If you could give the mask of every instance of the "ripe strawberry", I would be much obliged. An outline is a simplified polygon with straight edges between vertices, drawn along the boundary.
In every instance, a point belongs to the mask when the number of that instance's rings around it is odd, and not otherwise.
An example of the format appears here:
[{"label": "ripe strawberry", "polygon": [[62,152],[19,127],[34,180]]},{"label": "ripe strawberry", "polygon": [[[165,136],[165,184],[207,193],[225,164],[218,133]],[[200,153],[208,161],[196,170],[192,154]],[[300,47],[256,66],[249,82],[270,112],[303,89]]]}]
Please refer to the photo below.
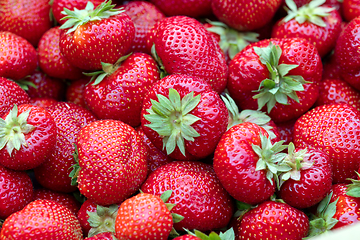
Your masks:
[{"label": "ripe strawberry", "polygon": [[0,76],[14,80],[20,80],[28,75],[32,74],[37,66],[37,54],[35,49],[28,41],[21,37],[10,32],[3,31],[2,33],[0,30]]},{"label": "ripe strawberry", "polygon": [[329,105],[318,106],[306,113],[297,120],[294,127],[294,142],[295,146],[305,148],[305,147],[319,149],[329,156],[332,163],[333,177],[333,183],[342,183],[348,178],[355,178],[356,174],[355,171],[359,168],[360,160],[360,147],[359,143],[360,139],[360,114],[356,109],[349,105],[345,104],[333,104]]},{"label": "ripe strawberry", "polygon": [[85,87],[83,95],[86,104],[91,111],[100,119],[110,119],[119,120],[134,127],[140,125],[140,116],[143,100],[147,92],[156,81],[160,80],[160,73],[156,63],[150,55],[143,53],[135,53],[119,59],[114,65],[110,64],[103,64],[103,71],[92,73],[95,74],[94,78],[98,75],[95,81]]},{"label": "ripe strawberry", "polygon": [[50,156],[46,159],[44,163],[34,169],[35,176],[38,182],[43,186],[54,191],[63,192],[71,192],[77,190],[76,186],[71,186],[71,179],[69,176],[72,167],[75,163],[73,154],[75,150],[75,146],[74,145],[79,134],[80,129],[93,121],[97,120],[95,116],[89,111],[73,103],[59,102],[46,109],[55,122],[57,131],[56,140],[53,146],[53,150]]},{"label": "ripe strawberry", "polygon": [[33,46],[37,46],[38,42],[41,37],[47,30],[51,28],[52,24],[49,13],[50,13],[50,6],[47,0],[39,0],[35,2],[30,2],[26,0],[13,1],[11,0],[0,0],[0,31],[8,31],[13,33],[24,38],[30,42]]},{"label": "ripe strawberry", "polygon": [[256,240],[261,239],[284,240],[289,239],[296,240],[300,240],[307,236],[309,228],[309,219],[303,212],[284,203],[271,201],[265,201],[247,212],[241,217],[237,218],[238,224],[238,229],[235,230],[235,233],[239,233],[236,237],[237,240]]},{"label": "ripe strawberry", "polygon": [[205,17],[206,16],[210,16],[212,13],[211,4],[211,0],[200,0],[196,1],[190,0],[150,0],[150,2],[156,5],[165,15],[170,16],[174,16],[183,15],[195,18]]},{"label": "ripe strawberry", "polygon": [[215,150],[213,164],[215,172],[221,183],[229,194],[237,200],[252,205],[260,203],[270,198],[275,192],[275,182],[280,170],[289,170],[289,166],[282,166],[281,162],[284,158],[286,154],[280,152],[284,150],[287,146],[282,146],[282,142],[278,142],[272,145],[266,131],[261,127],[256,124],[249,122],[246,122],[236,125],[229,129],[221,138]]},{"label": "ripe strawberry", "polygon": [[5,240],[16,239],[20,240],[31,239],[48,239],[71,240],[79,240],[83,239],[81,229],[79,222],[73,213],[66,207],[56,202],[49,200],[35,200],[27,205],[24,209],[13,214],[6,219],[2,227],[0,234],[0,239]]},{"label": "ripe strawberry", "polygon": [[212,154],[221,136],[226,130],[228,122],[228,113],[225,105],[221,100],[220,96],[205,81],[198,77],[178,74],[170,75],[155,83],[144,98],[141,116],[141,125],[145,134],[156,147],[167,153],[170,157],[181,160],[200,159]]},{"label": "ripe strawberry", "polygon": [[45,32],[39,41],[38,50],[39,65],[42,71],[51,77],[65,79],[75,80],[83,77],[82,70],[70,64],[68,60],[64,57],[60,50],[59,44],[60,40],[61,29],[58,27],[54,27]]},{"label": "ripe strawberry", "polygon": [[18,106],[14,104],[14,108],[0,118],[0,163],[9,168],[16,170],[27,170],[38,166],[48,158],[52,152],[56,137],[56,128],[54,120],[45,109],[28,104],[23,104]]},{"label": "ripe strawberry", "polygon": [[78,150],[79,166],[77,182],[79,190],[84,196],[98,204],[103,205],[109,205],[121,202],[137,191],[147,175],[147,166],[146,162],[147,154],[146,148],[136,131],[128,125],[118,120],[98,120],[90,123],[80,130],[76,143]]},{"label": "ripe strawberry", "polygon": [[342,11],[344,19],[344,20],[349,22],[355,18],[360,16],[360,1],[358,0],[343,0],[342,3]]},{"label": "ripe strawberry", "polygon": [[81,206],[78,212],[77,213],[77,217],[80,223],[84,236],[88,236],[88,234],[91,228],[90,224],[88,221],[89,217],[88,213],[91,212],[95,213],[97,208],[97,204],[96,204],[90,200],[85,200],[85,201]]},{"label": "ripe strawberry", "polygon": [[223,22],[229,26],[240,31],[249,31],[260,28],[268,23],[274,16],[282,1],[283,0],[272,0],[268,1],[254,0],[212,0],[212,9],[215,16],[222,22]]},{"label": "ripe strawberry", "polygon": [[84,77],[70,82],[66,89],[65,98],[67,102],[71,102],[76,104],[84,108],[88,109],[84,99],[83,94],[85,87],[90,81],[90,77]]},{"label": "ripe strawberry", "polygon": [[160,68],[168,74],[183,74],[195,76],[202,78],[211,85],[214,90],[220,93],[225,89],[227,80],[227,67],[225,57],[215,37],[209,32],[205,28],[200,22],[192,18],[184,16],[175,16],[166,18],[156,23],[152,29],[148,34],[148,45],[152,47],[152,53],[155,58],[160,64]]},{"label": "ripe strawberry", "polygon": [[0,97],[1,95],[0,102],[0,116],[2,116],[6,113],[12,109],[15,104],[17,105],[29,103],[30,99],[29,95],[17,84],[15,82],[3,77],[0,77]]},{"label": "ripe strawberry", "polygon": [[20,210],[33,200],[33,196],[34,192],[33,189],[33,185],[29,176],[25,172],[19,171],[15,171],[4,167],[0,164],[0,196],[1,194],[0,203],[0,219],[5,219],[13,213]]},{"label": "ripe strawberry", "polygon": [[129,16],[121,9],[114,9],[115,5],[111,5],[111,0],[101,3],[95,10],[92,3],[88,1],[86,8],[81,10],[73,11],[66,9],[64,11],[67,15],[67,21],[59,28],[64,29],[60,36],[60,44],[59,42],[60,51],[71,64],[79,68],[92,71],[101,69],[101,62],[113,64],[121,57],[127,53],[130,48],[135,35],[135,28],[133,23]]},{"label": "ripe strawberry", "polygon": [[34,98],[30,99],[29,105],[30,104],[36,106],[41,107],[45,109],[46,109],[53,104],[57,103],[58,101],[52,98]]},{"label": "ripe strawberry", "polygon": [[324,56],[334,48],[337,38],[340,33],[342,20],[340,15],[336,9],[326,5],[324,6],[325,0],[319,0],[313,1],[299,8],[298,9],[293,0],[286,0],[287,5],[289,8],[287,16],[277,21],[272,30],[271,38],[287,38],[298,37],[304,38],[314,45],[318,51],[320,56]]},{"label": "ripe strawberry", "polygon": [[229,76],[227,88],[231,96],[240,108],[245,109],[260,110],[267,111],[268,114],[275,123],[288,121],[297,118],[310,109],[315,102],[318,96],[318,83],[321,79],[322,69],[322,64],[321,59],[315,47],[305,39],[301,38],[272,38],[253,43],[249,45],[235,56],[229,65]]},{"label": "ripe strawberry", "polygon": [[183,232],[183,228],[190,229],[196,229],[203,231],[218,229],[227,226],[233,213],[234,208],[232,200],[217,178],[213,170],[212,166],[201,162],[191,161],[175,161],[161,166],[151,173],[141,187],[142,192],[153,194],[159,196],[167,190],[172,190],[172,194],[169,199],[169,203],[177,205],[170,211],[184,217],[184,219],[177,223],[174,223],[174,228]]}]

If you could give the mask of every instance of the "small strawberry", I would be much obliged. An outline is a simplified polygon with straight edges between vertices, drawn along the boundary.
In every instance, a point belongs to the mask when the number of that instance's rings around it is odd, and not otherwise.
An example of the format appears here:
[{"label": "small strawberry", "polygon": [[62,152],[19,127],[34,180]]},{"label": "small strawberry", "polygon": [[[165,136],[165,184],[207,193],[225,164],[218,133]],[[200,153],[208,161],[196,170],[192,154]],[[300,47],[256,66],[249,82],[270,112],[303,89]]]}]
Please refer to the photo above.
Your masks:
[{"label": "small strawberry", "polygon": [[12,109],[15,104],[18,105],[25,104],[29,103],[30,99],[30,98],[26,91],[24,90],[17,84],[15,82],[3,77],[0,77],[0,97],[1,95],[0,102],[0,116],[2,116],[6,113]]},{"label": "small strawberry", "polygon": [[196,1],[190,0],[150,0],[150,2],[157,6],[166,16],[176,16],[183,15],[195,18],[198,18],[208,16],[212,14],[211,4],[211,0],[200,0]]},{"label": "small strawberry", "polygon": [[70,82],[66,89],[65,98],[67,102],[71,102],[76,104],[84,108],[88,109],[88,108],[85,102],[83,95],[84,90],[86,86],[90,81],[90,77],[84,77]]}]

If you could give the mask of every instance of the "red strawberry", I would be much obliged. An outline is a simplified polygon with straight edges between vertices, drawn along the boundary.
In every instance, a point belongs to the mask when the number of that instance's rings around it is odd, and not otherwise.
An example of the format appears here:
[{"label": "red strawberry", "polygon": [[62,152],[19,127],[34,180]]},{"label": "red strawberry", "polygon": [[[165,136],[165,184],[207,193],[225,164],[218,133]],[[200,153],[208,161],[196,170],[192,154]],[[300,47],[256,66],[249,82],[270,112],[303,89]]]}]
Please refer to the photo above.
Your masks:
[{"label": "red strawberry", "polygon": [[51,28],[52,24],[50,17],[50,6],[48,0],[39,0],[35,2],[30,2],[26,0],[13,1],[11,0],[0,0],[0,31],[8,31],[13,33],[24,38],[30,42],[33,46],[37,46],[38,42],[41,37],[47,30]]},{"label": "red strawberry", "polygon": [[202,24],[196,20],[192,18],[184,16],[175,16],[166,18],[156,23],[148,35],[148,43],[152,48],[153,55],[160,64],[160,68],[168,74],[183,74],[195,76],[202,78],[210,84],[214,90],[220,93],[225,89],[227,80],[227,67],[224,54],[212,33],[208,32]]},{"label": "red strawberry", "polygon": [[46,109],[53,104],[57,103],[58,101],[52,98],[34,98],[30,99],[29,105],[30,104],[36,106],[41,107]]},{"label": "red strawberry", "polygon": [[294,127],[294,142],[295,146],[304,148],[306,147],[318,149],[328,155],[332,163],[333,175],[333,183],[342,183],[348,178],[355,178],[356,174],[355,171],[359,168],[360,160],[360,129],[360,114],[356,109],[349,105],[345,104],[332,104],[317,107],[306,113],[297,120]]},{"label": "red strawberry", "polygon": [[4,167],[0,164],[0,196],[1,194],[0,203],[0,219],[5,219],[13,213],[20,210],[33,200],[33,185],[29,176],[25,172],[19,171],[15,171]]},{"label": "red strawberry", "polygon": [[83,94],[85,87],[90,81],[90,78],[88,77],[84,77],[74,81],[71,81],[69,85],[67,86],[66,91],[65,97],[67,102],[71,102],[76,104],[84,108],[87,108],[87,106],[84,99]]},{"label": "red strawberry", "polygon": [[232,200],[220,183],[215,174],[211,165],[199,162],[191,161],[175,161],[160,167],[150,174],[149,176],[141,187],[142,192],[153,194],[159,196],[167,190],[172,190],[172,194],[169,199],[169,203],[177,205],[170,211],[185,217],[179,222],[174,224],[175,230],[192,229],[197,229],[203,231],[218,229],[225,227],[229,222],[234,210]]},{"label": "red strawberry", "polygon": [[147,175],[147,166],[146,162],[147,154],[146,148],[141,139],[133,128],[123,122],[116,120],[101,120],[92,122],[87,125],[80,130],[76,143],[78,148],[79,168],[77,181],[79,190],[84,196],[100,205],[108,205],[116,203],[120,203],[137,191]]},{"label": "red strawberry", "polygon": [[7,79],[3,77],[0,77],[0,97],[1,95],[0,102],[0,116],[2,116],[6,113],[12,109],[15,104],[17,105],[29,103],[30,99],[28,94],[17,84],[13,81]]},{"label": "red strawberry", "polygon": [[281,140],[284,140],[284,144],[288,144],[291,142],[293,142],[293,131],[294,125],[297,119],[293,119],[295,120],[286,121],[288,122],[277,123],[276,126],[278,130],[279,134]]},{"label": "red strawberry", "polygon": [[358,0],[343,0],[342,3],[342,11],[344,19],[349,22],[355,18],[360,16],[360,1]]},{"label": "red strawberry", "polygon": [[3,31],[2,33],[0,30],[0,76],[14,80],[20,80],[28,75],[32,74],[37,66],[37,54],[35,49],[28,41],[21,37],[12,33]]},{"label": "red strawberry", "polygon": [[54,27],[45,32],[39,41],[38,50],[39,65],[42,71],[51,77],[65,79],[75,80],[83,77],[82,70],[70,64],[69,62],[63,55],[60,51],[60,47],[59,46],[61,30],[59,27]]},{"label": "red strawberry", "polygon": [[212,154],[221,136],[226,130],[228,122],[228,112],[218,93],[211,89],[210,85],[198,77],[178,74],[179,75],[170,75],[155,83],[149,91],[143,102],[143,106],[141,120],[141,125],[145,134],[156,147],[161,149],[173,158],[181,160],[186,160],[203,158]]},{"label": "red strawberry", "polygon": [[160,73],[156,63],[149,54],[142,53],[135,53],[119,59],[114,65],[110,64],[103,64],[103,72],[96,72],[93,74],[99,75],[93,83],[86,86],[83,94],[85,102],[89,109],[100,119],[110,119],[119,120],[134,127],[140,125],[140,116],[143,100],[147,92],[156,81],[160,80]]},{"label": "red strawberry", "polygon": [[170,16],[174,16],[183,15],[195,18],[198,18],[208,16],[212,14],[211,4],[211,0],[200,0],[196,1],[190,0],[150,0],[150,2],[156,5],[165,15]]},{"label": "red strawberry", "polygon": [[16,239],[20,240],[31,239],[44,239],[79,240],[83,239],[81,229],[79,222],[73,213],[66,207],[56,202],[49,200],[35,200],[27,205],[25,208],[20,211],[13,214],[5,220],[0,233],[0,239],[4,240],[9,239]]},{"label": "red strawberry", "polygon": [[78,212],[77,213],[77,217],[80,223],[84,236],[88,236],[88,232],[90,231],[91,227],[88,221],[89,217],[88,213],[91,212],[95,213],[97,208],[97,204],[96,204],[90,200],[85,200],[85,201],[81,206]]},{"label": "red strawberry", "polygon": [[320,56],[324,56],[334,48],[337,38],[340,33],[342,20],[340,15],[336,9],[326,5],[323,5],[326,0],[319,0],[313,1],[299,8],[298,9],[293,0],[286,0],[287,5],[289,8],[287,16],[279,20],[273,27],[271,37],[276,38],[284,38],[299,37],[304,38],[314,45],[318,51]]},{"label": "red strawberry", "polygon": [[231,27],[240,31],[247,31],[256,29],[260,28],[268,23],[272,19],[280,5],[283,0],[272,0],[268,1],[256,0],[212,0],[212,8],[213,12],[218,19],[226,24]]},{"label": "red strawberry", "polygon": [[52,152],[56,137],[56,128],[54,120],[45,109],[28,104],[23,104],[18,106],[17,105],[0,119],[0,163],[7,167],[16,170],[27,170],[38,166],[48,158]]},{"label": "red strawberry", "polygon": [[101,69],[101,62],[113,64],[121,57],[127,53],[130,48],[135,35],[135,28],[133,23],[129,16],[125,14],[123,10],[114,8],[115,5],[111,5],[111,0],[101,3],[95,10],[93,4],[89,1],[85,9],[72,12],[67,9],[63,11],[67,13],[67,21],[59,28],[64,29],[60,37],[60,51],[71,64],[79,68],[92,71]]},{"label": "red strawberry", "polygon": [[322,69],[322,64],[321,59],[315,47],[303,38],[285,38],[283,39],[274,38],[264,40],[248,45],[245,49],[238,53],[230,63],[229,68],[229,76],[227,88],[231,96],[241,109],[263,110],[267,109],[267,113],[275,123],[287,121],[297,118],[310,109],[315,102],[318,96],[318,83],[321,79]]}]

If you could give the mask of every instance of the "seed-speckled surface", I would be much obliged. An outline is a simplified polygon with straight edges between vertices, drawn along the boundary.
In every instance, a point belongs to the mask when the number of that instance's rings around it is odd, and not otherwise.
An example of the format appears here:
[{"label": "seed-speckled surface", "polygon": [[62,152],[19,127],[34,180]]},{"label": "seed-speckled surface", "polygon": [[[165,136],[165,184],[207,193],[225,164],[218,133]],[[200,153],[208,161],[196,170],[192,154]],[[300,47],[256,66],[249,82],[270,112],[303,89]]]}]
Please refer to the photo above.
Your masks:
[{"label": "seed-speckled surface", "polygon": [[19,85],[14,82],[3,77],[0,77],[0,96],[2,96],[0,99],[0,116],[2,116],[13,108],[14,104],[18,104],[17,105],[29,103],[30,99],[30,98],[26,91],[22,89]]},{"label": "seed-speckled surface", "polygon": [[187,16],[195,18],[206,17],[211,15],[212,13],[211,4],[211,0],[150,0],[150,2],[151,2],[157,6],[163,12],[168,16],[184,15]]}]

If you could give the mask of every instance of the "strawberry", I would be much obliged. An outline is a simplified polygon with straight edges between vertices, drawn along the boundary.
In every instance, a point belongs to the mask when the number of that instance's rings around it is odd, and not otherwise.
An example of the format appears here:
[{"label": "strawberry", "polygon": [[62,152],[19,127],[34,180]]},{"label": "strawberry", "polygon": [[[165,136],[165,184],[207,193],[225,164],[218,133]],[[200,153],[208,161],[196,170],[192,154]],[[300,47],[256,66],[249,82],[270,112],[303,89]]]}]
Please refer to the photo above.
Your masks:
[{"label": "strawberry", "polygon": [[150,55],[143,53],[135,53],[119,59],[114,65],[110,64],[103,64],[103,71],[86,75],[94,75],[94,78],[98,76],[94,82],[86,86],[83,94],[85,102],[89,109],[100,119],[109,119],[120,120],[134,127],[140,125],[140,116],[143,100],[147,92],[154,83],[160,79],[160,73],[154,60]]},{"label": "strawberry", "polygon": [[35,200],[27,205],[24,209],[13,214],[5,220],[0,233],[0,239],[4,240],[11,239],[16,239],[20,240],[25,239],[44,239],[79,240],[83,239],[79,222],[73,213],[66,207],[56,202],[49,200]]},{"label": "strawberry", "polygon": [[185,217],[179,222],[174,224],[175,229],[181,231],[185,228],[188,229],[196,229],[203,231],[218,229],[225,227],[229,222],[234,210],[232,199],[221,185],[214,172],[212,166],[201,162],[191,161],[175,161],[161,166],[151,173],[141,187],[142,192],[153,194],[159,196],[168,190],[172,190],[172,194],[169,199],[169,203],[177,205],[170,211]]},{"label": "strawberry", "polygon": [[279,153],[287,147],[282,145],[281,141],[272,145],[266,131],[261,127],[256,124],[249,122],[245,122],[236,125],[229,129],[221,138],[215,150],[213,164],[215,172],[221,183],[229,194],[237,200],[251,205],[260,203],[270,198],[275,192],[275,183],[279,171],[289,170],[290,167],[281,165],[281,161],[285,158],[286,153]]},{"label": "strawberry", "polygon": [[282,1],[283,0],[272,0],[268,1],[254,0],[212,0],[212,9],[214,14],[220,21],[233,28],[240,31],[249,31],[260,28],[268,23],[274,16]]},{"label": "strawberry", "polygon": [[30,2],[26,0],[13,1],[11,0],[0,0],[0,31],[8,31],[13,33],[24,38],[30,42],[33,46],[37,46],[38,42],[41,37],[47,30],[51,28],[52,24],[49,13],[50,13],[50,6],[47,0],[39,0],[35,2]]},{"label": "strawberry", "polygon": [[358,90],[360,90],[359,72],[360,70],[360,55],[358,51],[360,44],[360,40],[357,34],[360,28],[360,17],[357,17],[350,22],[346,26],[338,38],[335,48],[335,52],[334,52],[336,60],[340,66],[340,72],[342,79],[349,83],[351,85]]},{"label": "strawberry", "polygon": [[56,135],[56,128],[54,120],[45,109],[28,104],[23,104],[18,106],[14,104],[14,108],[0,118],[0,163],[9,168],[16,170],[27,170],[38,166],[42,163],[49,157],[53,150],[52,148],[55,143]]},{"label": "strawberry", "polygon": [[0,30],[0,76],[14,80],[19,80],[33,73],[37,66],[37,54],[35,49],[28,41],[21,37],[17,35],[10,32],[3,31],[2,33]]},{"label": "strawberry", "polygon": [[94,5],[89,1],[85,9],[71,11],[68,9],[64,9],[67,21],[59,28],[64,29],[61,34],[59,46],[61,52],[70,63],[75,66],[82,69],[92,71],[101,69],[101,62],[113,64],[121,57],[127,53],[130,48],[135,35],[135,28],[133,23],[129,16],[121,9],[115,9],[115,5],[111,5],[111,0],[104,2],[94,9]]},{"label": "strawberry", "polygon": [[29,103],[30,99],[29,95],[17,84],[15,82],[3,77],[0,77],[0,97],[1,95],[0,102],[0,116],[2,116],[6,113],[12,109],[15,104],[17,105]]},{"label": "strawberry", "polygon": [[344,20],[349,22],[355,18],[360,16],[360,1],[358,0],[343,0],[342,3],[342,11],[344,19]]},{"label": "strawberry", "polygon": [[80,130],[76,143],[78,150],[78,159],[80,169],[77,170],[78,175],[77,180],[79,190],[84,196],[98,204],[103,205],[108,205],[122,202],[138,190],[145,179],[147,174],[147,166],[146,162],[147,154],[146,148],[141,139],[133,128],[123,122],[116,120],[99,120],[90,123]]},{"label": "strawberry", "polygon": [[297,119],[293,119],[295,120],[286,121],[288,122],[277,123],[276,126],[278,130],[279,134],[281,140],[284,140],[284,144],[288,144],[291,142],[293,142],[293,131],[294,125]]},{"label": "strawberry", "polygon": [[43,186],[54,191],[63,192],[71,192],[77,190],[76,186],[71,186],[71,179],[69,175],[71,171],[71,167],[75,164],[73,153],[75,152],[75,147],[74,145],[79,134],[80,129],[93,121],[97,120],[95,116],[89,111],[73,103],[59,102],[47,108],[48,112],[55,122],[57,131],[56,141],[53,146],[53,150],[50,156],[46,159],[44,163],[34,169],[35,176],[38,182]]},{"label": "strawberry", "polygon": [[75,80],[83,77],[82,70],[70,64],[68,60],[64,57],[60,50],[59,44],[60,40],[61,29],[58,27],[53,27],[44,33],[39,42],[38,49],[39,66],[44,73],[51,77],[65,79]]},{"label": "strawberry", "polygon": [[208,16],[212,14],[211,4],[211,0],[200,0],[196,1],[190,0],[150,0],[150,2],[157,6],[165,15],[170,16],[176,16],[183,15],[195,18],[198,18]]},{"label": "strawberry", "polygon": [[315,47],[305,39],[299,38],[272,38],[253,43],[249,45],[235,56],[229,64],[229,76],[227,88],[231,96],[241,109],[265,110],[275,123],[288,121],[297,118],[310,109],[315,102],[318,96],[318,83],[321,79],[322,69],[322,64],[321,59]]},{"label": "strawberry", "polygon": [[34,98],[30,99],[29,105],[30,104],[36,106],[41,107],[46,109],[53,104],[57,103],[58,101],[52,98]]},{"label": "strawberry", "polygon": [[340,33],[342,20],[340,15],[336,9],[329,6],[324,5],[325,0],[315,0],[299,8],[298,9],[293,0],[286,0],[287,5],[289,8],[287,16],[277,21],[272,30],[271,38],[284,38],[299,37],[304,38],[314,45],[318,51],[320,56],[324,56],[334,48],[337,38]]},{"label": "strawberry", "polygon": [[307,236],[309,228],[309,219],[303,212],[284,203],[271,201],[265,201],[247,212],[241,217],[237,219],[239,228],[234,231],[239,233],[236,237],[237,240],[258,240],[262,239],[285,240],[285,239],[300,240]]},{"label": "strawberry", "polygon": [[203,25],[198,21],[192,18],[184,16],[176,16],[166,18],[156,23],[152,29],[148,34],[148,45],[152,47],[152,53],[155,58],[160,64],[160,68],[168,74],[183,74],[195,76],[202,78],[210,84],[214,90],[220,93],[225,89],[227,80],[227,67],[225,57],[217,41],[213,35],[207,31]]},{"label": "strawberry", "polygon": [[360,114],[356,109],[349,105],[345,104],[330,104],[316,107],[303,115],[296,121],[294,128],[294,142],[295,146],[305,148],[305,147],[318,149],[328,155],[332,163],[333,177],[333,183],[343,183],[348,178],[352,178],[356,177],[355,171],[359,168],[360,160],[360,147],[359,143],[360,139],[360,133],[359,129],[360,125]]},{"label": "strawberry", "polygon": [[220,96],[205,81],[198,77],[186,75],[177,74],[175,75],[170,75],[155,83],[144,98],[141,116],[141,125],[145,134],[156,147],[167,153],[170,157],[181,160],[186,160],[203,158],[212,154],[221,136],[226,130],[228,122],[228,113],[225,105],[221,100]]},{"label": "strawberry", "polygon": [[88,234],[91,228],[89,221],[88,223],[89,215],[87,215],[91,212],[96,213],[96,210],[98,205],[93,202],[90,200],[85,200],[85,201],[81,206],[79,210],[76,215],[80,223],[84,236],[88,236]]},{"label": "strawberry", "polygon": [[71,102],[76,104],[84,108],[88,109],[88,108],[85,102],[83,95],[84,90],[86,85],[90,82],[90,78],[88,77],[84,77],[70,82],[66,89],[65,98],[67,102]]},{"label": "strawberry", "polygon": [[15,171],[7,168],[0,165],[0,192],[1,196],[0,201],[0,219],[5,219],[13,213],[20,210],[33,200],[34,191],[32,182],[29,176],[25,172],[21,171]]}]

